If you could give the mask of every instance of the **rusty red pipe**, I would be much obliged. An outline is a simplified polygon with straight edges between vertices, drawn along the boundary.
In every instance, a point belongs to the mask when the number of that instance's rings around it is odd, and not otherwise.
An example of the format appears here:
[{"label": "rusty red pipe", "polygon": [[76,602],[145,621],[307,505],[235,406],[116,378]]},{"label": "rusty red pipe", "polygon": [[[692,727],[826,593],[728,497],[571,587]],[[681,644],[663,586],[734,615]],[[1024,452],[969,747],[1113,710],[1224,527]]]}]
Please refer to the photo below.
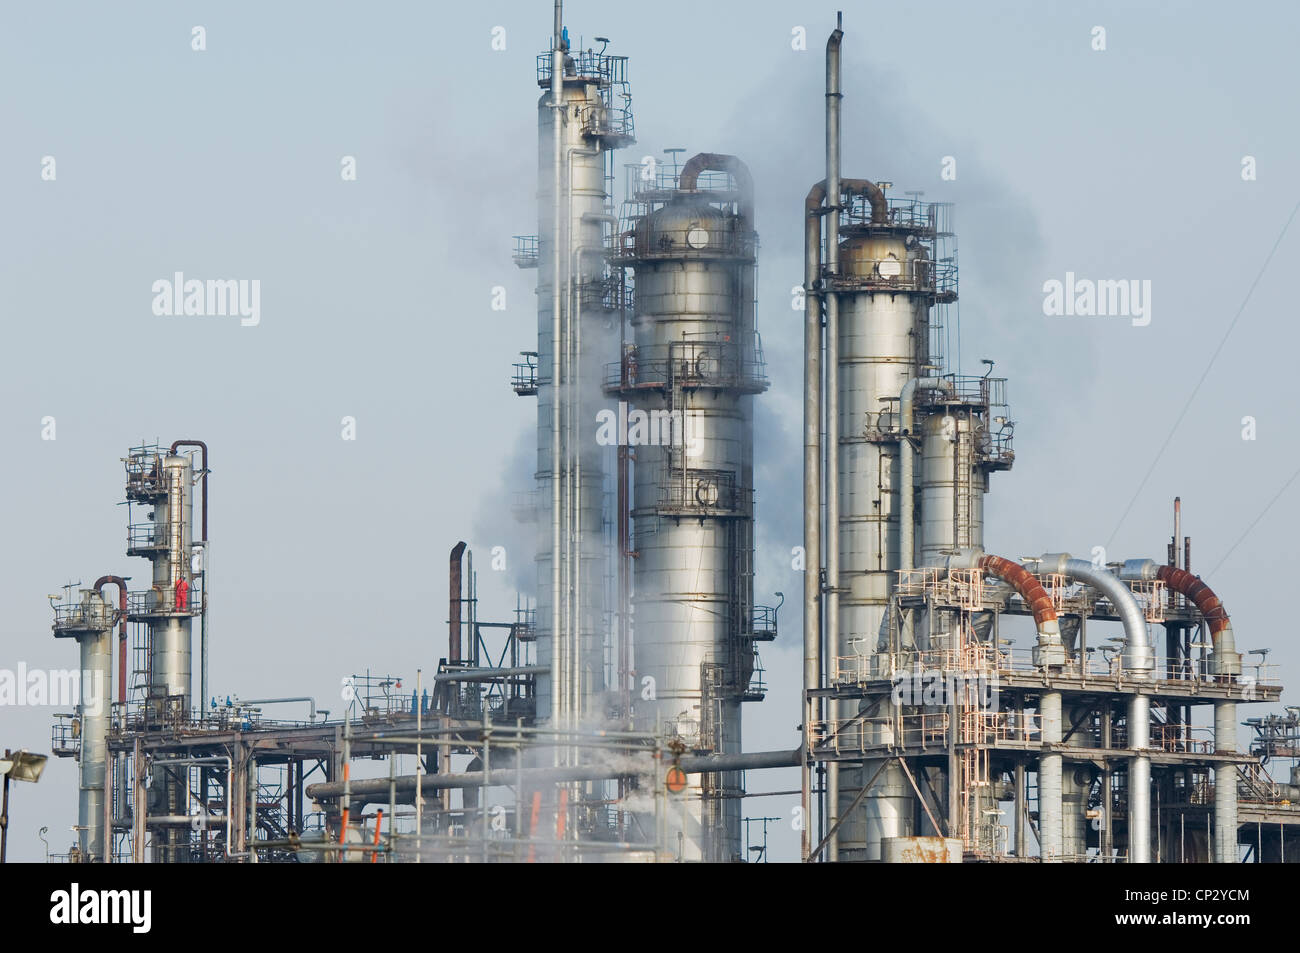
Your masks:
[{"label": "rusty red pipe", "polygon": [[[862,193],[866,195],[872,207],[871,224],[888,224],[888,205],[884,193],[874,182],[864,179],[840,178],[842,194]],[[826,198],[826,183],[824,179],[812,187],[805,200],[805,212],[810,215],[818,214]]]},{"label": "rusty red pipe", "polygon": [[1236,651],[1234,638],[1229,617],[1221,601],[1209,586],[1198,577],[1185,570],[1167,565],[1156,567],[1155,578],[1163,582],[1171,590],[1182,594],[1195,605],[1205,619],[1210,632],[1215,657],[1217,661],[1217,674],[1240,674],[1240,656]]},{"label": "rusty red pipe", "polygon": [[118,690],[119,702],[126,703],[127,629],[128,592],[126,580],[121,577],[113,575],[105,575],[97,579],[93,585],[94,590],[102,596],[102,586],[111,583],[116,584],[119,590],[119,645]]},{"label": "rusty red pipe", "polygon": [[1035,576],[1018,563],[998,556],[984,555],[978,562],[979,568],[988,574],[1002,579],[1015,588],[1032,611],[1036,624],[1040,629],[1048,622],[1057,622],[1058,618],[1049,595]]}]

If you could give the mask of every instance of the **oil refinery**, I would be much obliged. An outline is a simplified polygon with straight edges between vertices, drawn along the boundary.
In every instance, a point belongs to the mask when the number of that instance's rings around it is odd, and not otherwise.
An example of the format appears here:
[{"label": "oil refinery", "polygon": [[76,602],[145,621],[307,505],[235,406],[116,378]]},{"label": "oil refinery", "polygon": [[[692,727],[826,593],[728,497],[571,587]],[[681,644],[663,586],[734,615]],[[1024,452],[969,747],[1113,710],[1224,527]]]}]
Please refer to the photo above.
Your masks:
[{"label": "oil refinery", "polygon": [[[518,532],[533,539],[535,582],[509,609],[487,611],[474,562],[488,558],[454,537],[437,541],[436,653],[413,649],[406,677],[352,672],[331,712],[306,695],[245,699],[209,684],[209,658],[227,651],[209,615],[240,594],[210,580],[210,484],[222,494],[221,463],[243,451],[181,434],[124,448],[121,485],[84,484],[83,491],[126,515],[125,558],[51,598],[53,636],[81,673],[81,702],[54,719],[51,752],[78,765],[77,843],[61,860],[83,863],[747,862],[756,856],[750,821],[795,817],[802,863],[1219,863],[1300,861],[1300,708],[1283,706],[1283,685],[1249,633],[1233,631],[1231,604],[1259,594],[1221,591],[1197,573],[1172,486],[1172,532],[1142,552],[1069,554],[1060,539],[1011,539],[986,517],[986,497],[1033,446],[1016,440],[1008,379],[964,370],[949,341],[959,290],[954,207],[897,189],[842,150],[842,133],[872,91],[841,85],[854,22],[836,22],[825,44],[825,98],[804,105],[824,114],[824,170],[780,220],[757,221],[755,175],[733,144],[711,140],[652,164],[619,155],[637,141],[631,64],[606,39],[578,40],[556,2],[549,47],[536,56],[536,85],[501,110],[536,100],[536,234],[501,235],[502,257],[536,276],[536,340],[528,330],[509,387],[536,407],[534,479],[515,488]],[[755,416],[773,384],[761,331],[776,319],[803,323],[802,447],[781,451],[802,467],[802,596],[786,607],[755,592],[757,526],[798,502],[756,494]],[[758,301],[759,236],[803,225],[802,310],[793,318]],[[770,744],[750,713],[772,709],[761,651],[773,643],[803,655],[800,701],[775,715],[798,729],[798,744]],[[782,767],[799,773],[799,789],[751,810],[754,779]],[[637,63],[646,83],[672,62]],[[80,566],[48,566],[51,579]],[[516,181],[518,203],[535,197]]]}]

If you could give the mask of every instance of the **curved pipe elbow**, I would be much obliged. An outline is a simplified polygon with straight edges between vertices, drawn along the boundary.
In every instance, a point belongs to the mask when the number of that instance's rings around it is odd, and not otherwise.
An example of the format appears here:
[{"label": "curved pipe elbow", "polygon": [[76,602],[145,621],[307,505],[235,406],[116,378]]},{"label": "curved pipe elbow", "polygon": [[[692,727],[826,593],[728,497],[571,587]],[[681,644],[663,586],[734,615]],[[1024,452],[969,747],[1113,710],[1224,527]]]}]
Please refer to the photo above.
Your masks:
[{"label": "curved pipe elbow", "polygon": [[1034,663],[1041,667],[1060,666],[1066,663],[1065,651],[1061,638],[1058,618],[1050,597],[1035,575],[1017,563],[999,556],[987,555],[978,560],[978,565],[985,573],[1002,579],[1013,587],[1032,611],[1038,635],[1037,645],[1034,651]]},{"label": "curved pipe elbow", "polygon": [[1212,661],[1212,673],[1220,675],[1236,675],[1241,673],[1241,657],[1235,646],[1235,640],[1228,615],[1221,601],[1209,586],[1198,577],[1185,570],[1169,566],[1159,566],[1154,577],[1163,581],[1170,590],[1180,593],[1195,605],[1204,618],[1210,631],[1213,648]]},{"label": "curved pipe elbow", "polygon": [[1108,599],[1121,619],[1125,632],[1125,640],[1122,658],[1123,670],[1132,677],[1142,679],[1150,678],[1154,667],[1154,656],[1144,614],[1132,592],[1117,575],[1105,568],[1097,568],[1089,561],[1070,558],[1069,554],[1047,554],[1040,559],[1040,571],[1059,573],[1068,579],[1094,588]]},{"label": "curved pipe elbow", "polygon": [[[871,224],[888,224],[888,205],[883,190],[869,179],[840,178],[841,194],[866,194],[872,208]],[[811,187],[805,201],[805,213],[809,216],[819,215],[827,196],[827,182],[823,180]]]},{"label": "curved pipe elbow", "polygon": [[682,168],[678,181],[678,191],[697,191],[699,174],[706,171],[725,171],[734,178],[740,196],[740,209],[742,217],[751,229],[753,225],[754,193],[752,175],[746,164],[736,156],[727,154],[699,153],[688,160]]}]

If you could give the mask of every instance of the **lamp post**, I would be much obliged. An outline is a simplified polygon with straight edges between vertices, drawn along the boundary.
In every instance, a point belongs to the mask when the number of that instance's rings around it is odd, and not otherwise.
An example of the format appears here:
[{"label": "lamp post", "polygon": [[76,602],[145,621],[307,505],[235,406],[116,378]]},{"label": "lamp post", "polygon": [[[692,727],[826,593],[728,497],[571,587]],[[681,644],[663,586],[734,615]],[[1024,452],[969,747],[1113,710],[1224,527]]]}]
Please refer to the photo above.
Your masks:
[{"label": "lamp post", "polygon": [[0,772],[3,776],[3,797],[0,803],[0,864],[6,861],[7,843],[9,790],[11,777],[21,781],[36,783],[43,772],[47,759],[46,755],[31,754],[24,750],[14,753],[5,748],[4,758],[0,760]]}]

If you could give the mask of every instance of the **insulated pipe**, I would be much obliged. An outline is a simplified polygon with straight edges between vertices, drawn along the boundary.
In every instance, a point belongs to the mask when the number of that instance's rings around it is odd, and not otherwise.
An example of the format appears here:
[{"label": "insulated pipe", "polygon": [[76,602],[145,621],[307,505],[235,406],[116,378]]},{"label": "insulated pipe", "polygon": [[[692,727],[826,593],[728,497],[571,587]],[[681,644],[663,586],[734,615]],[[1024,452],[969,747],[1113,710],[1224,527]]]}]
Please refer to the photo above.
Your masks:
[{"label": "insulated pipe", "polygon": [[[839,299],[831,283],[822,292],[825,317],[826,469],[826,627],[828,643],[835,644],[839,633],[839,424]],[[840,71],[841,17],[837,15],[837,27],[828,38],[826,49],[825,151],[828,201],[825,234],[825,269],[828,282],[833,283],[839,272],[840,188]],[[829,821],[832,831],[837,826],[839,817],[839,764],[833,760],[827,765]],[[831,837],[826,851],[829,862],[838,861],[838,837]],[[832,717],[837,717],[838,702],[830,700]]]},{"label": "insulated pipe", "polygon": [[1204,617],[1210,630],[1212,645],[1211,670],[1212,674],[1232,676],[1241,674],[1241,655],[1236,651],[1234,634],[1226,610],[1217,596],[1200,578],[1183,569],[1166,566],[1158,566],[1156,578],[1165,583],[1169,589],[1180,593],[1195,604]]},{"label": "insulated pipe", "polygon": [[1199,577],[1183,569],[1165,565],[1158,565],[1148,558],[1124,561],[1121,578],[1129,580],[1160,580],[1172,591],[1181,594],[1194,604],[1204,617],[1210,632],[1213,648],[1211,660],[1211,673],[1221,675],[1239,675],[1241,671],[1241,656],[1236,650],[1234,637],[1228,614],[1216,594]]},{"label": "insulated pipe", "polygon": [[[522,782],[526,788],[549,782],[590,781],[622,777],[655,776],[655,762],[648,752],[643,757],[629,756],[618,766],[596,764],[561,768],[507,768],[479,771],[421,776],[423,788],[452,789],[486,786],[514,786]],[[687,775],[791,767],[801,763],[802,753],[800,749],[718,755],[684,756],[676,763]],[[356,798],[387,796],[390,787],[400,793],[415,789],[417,775],[349,781],[348,796]],[[306,788],[307,797],[319,801],[344,797],[344,782],[320,782]]]},{"label": "insulated pipe", "polygon": [[[1130,701],[1128,712],[1129,746],[1137,751],[1130,767],[1128,817],[1129,863],[1150,863],[1151,819],[1151,781],[1149,756],[1144,753],[1149,747],[1150,727],[1150,706],[1148,698],[1141,694],[1135,694]],[[1233,795],[1235,801],[1235,766],[1230,766],[1234,774]]]},{"label": "insulated pipe", "polygon": [[1068,579],[1094,588],[1108,599],[1121,619],[1125,633],[1123,656],[1123,670],[1130,678],[1151,679],[1154,666],[1154,657],[1144,614],[1130,589],[1109,569],[1096,567],[1089,561],[1070,558],[1068,553],[1043,554],[1037,561],[1039,572],[1059,574]]},{"label": "insulated pipe", "polygon": [[[1058,573],[1073,581],[1090,586],[1105,595],[1120,616],[1125,630],[1123,669],[1130,677],[1143,680],[1152,678],[1154,658],[1143,612],[1129,588],[1110,570],[1095,567],[1089,561],[1073,559],[1067,554],[1047,554],[1039,560],[1039,571]],[[1150,703],[1144,695],[1135,694],[1130,702],[1128,712],[1128,746],[1136,752],[1130,767],[1129,786],[1129,859],[1131,863],[1150,863],[1150,760],[1146,753],[1150,742]]]},{"label": "insulated pipe", "polygon": [[1038,635],[1035,656],[1035,665],[1059,665],[1064,663],[1064,649],[1061,639],[1058,618],[1050,597],[1035,575],[1013,561],[994,555],[987,555],[978,550],[964,550],[957,554],[946,558],[940,568],[945,573],[952,570],[978,568],[988,575],[1002,579],[1017,591],[1033,614]]},{"label": "insulated pipe", "polygon": [[1035,649],[1035,664],[1040,666],[1063,665],[1065,661],[1064,647],[1061,640],[1059,621],[1050,597],[1035,576],[1019,564],[999,556],[987,555],[979,558],[978,565],[985,573],[1002,579],[1016,589],[1033,613],[1037,632],[1037,645]]},{"label": "insulated pipe", "polygon": [[121,577],[112,575],[103,575],[91,587],[102,596],[102,586],[111,583],[116,584],[119,591],[119,647],[118,670],[118,700],[124,704],[126,700],[127,630],[128,591],[126,581]]},{"label": "insulated pipe", "polygon": [[449,564],[449,607],[448,662],[454,664],[460,661],[462,648],[461,636],[462,559],[467,545],[464,541],[460,541],[451,549]]},{"label": "insulated pipe", "polygon": [[1182,594],[1204,615],[1214,649],[1210,662],[1210,671],[1216,675],[1240,675],[1242,671],[1242,657],[1236,648],[1236,641],[1232,633],[1232,624],[1222,603],[1212,589],[1191,572],[1171,566],[1159,566],[1151,559],[1127,559],[1119,576],[1123,579],[1151,581],[1160,580],[1173,592]]},{"label": "insulated pipe", "polygon": [[[1237,863],[1238,805],[1237,764],[1218,764],[1215,769],[1215,826],[1214,859],[1216,863]],[[1236,702],[1223,701],[1215,703],[1215,753],[1232,753],[1236,751],[1237,707]]]},{"label": "insulated pipe", "polygon": [[943,378],[934,377],[910,378],[900,392],[900,416],[899,427],[901,462],[900,499],[900,570],[913,570],[915,561],[914,518],[915,497],[914,486],[914,466],[915,450],[911,444],[910,437],[914,420],[914,400],[917,389],[936,390],[951,394],[953,389],[952,382]]},{"label": "insulated pipe", "polygon": [[1062,699],[1059,692],[1044,692],[1040,698],[1039,707],[1042,742],[1045,750],[1040,759],[1038,784],[1040,855],[1043,862],[1058,862],[1063,849],[1064,830],[1063,826],[1062,753],[1047,747],[1059,745],[1062,739]]}]

